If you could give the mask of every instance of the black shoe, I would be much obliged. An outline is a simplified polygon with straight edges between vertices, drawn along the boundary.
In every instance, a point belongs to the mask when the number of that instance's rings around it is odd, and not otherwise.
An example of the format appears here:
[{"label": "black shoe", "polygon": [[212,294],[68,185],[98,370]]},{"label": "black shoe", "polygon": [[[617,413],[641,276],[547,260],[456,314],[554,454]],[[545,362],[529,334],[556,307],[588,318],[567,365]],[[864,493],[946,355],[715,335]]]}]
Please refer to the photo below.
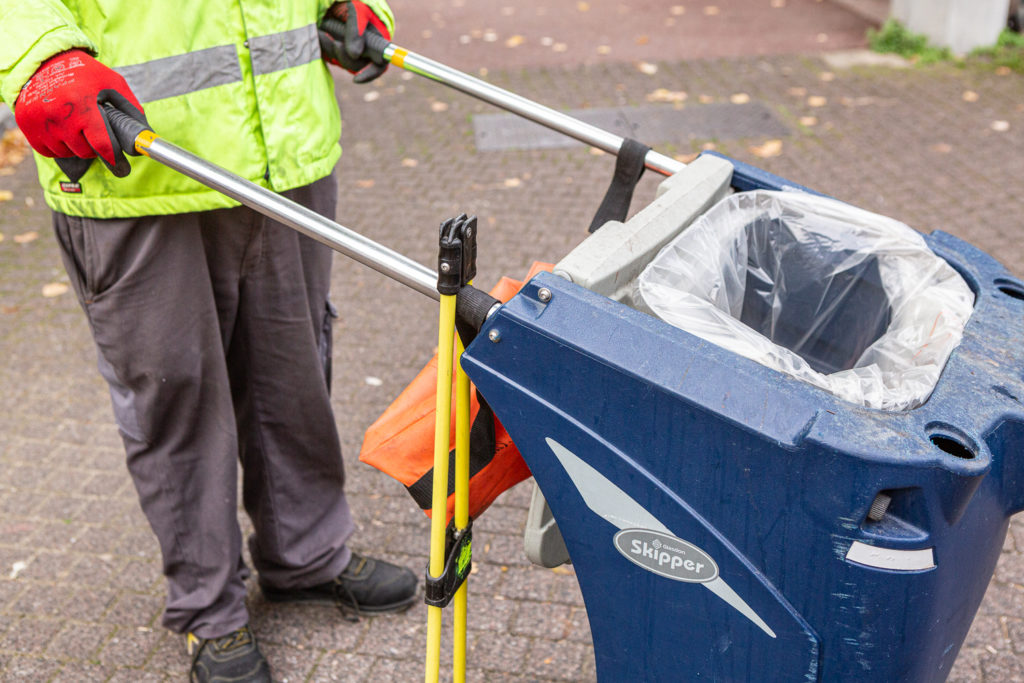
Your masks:
[{"label": "black shoe", "polygon": [[186,640],[189,653],[192,657],[192,662],[189,681],[195,683],[272,683],[269,667],[266,660],[260,651],[253,635],[248,626],[244,626],[223,637],[210,639],[201,639],[189,632]]},{"label": "black shoe", "polygon": [[409,569],[381,560],[364,557],[353,552],[350,562],[342,573],[331,581],[306,588],[292,589],[280,589],[261,584],[261,591],[267,600],[277,602],[309,602],[335,604],[347,615],[347,610],[354,610],[355,618],[350,620],[357,621],[360,614],[378,614],[399,612],[409,608],[416,601],[417,581],[415,576]]}]

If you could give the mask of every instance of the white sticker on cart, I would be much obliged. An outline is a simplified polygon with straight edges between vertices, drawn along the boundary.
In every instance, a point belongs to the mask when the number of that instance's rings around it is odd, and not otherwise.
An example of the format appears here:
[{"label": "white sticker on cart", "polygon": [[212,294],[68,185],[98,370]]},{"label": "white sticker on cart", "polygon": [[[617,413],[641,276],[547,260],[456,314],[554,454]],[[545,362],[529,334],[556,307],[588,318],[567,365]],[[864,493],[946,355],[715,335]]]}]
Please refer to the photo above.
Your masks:
[{"label": "white sticker on cart", "polygon": [[[590,465],[553,439],[545,438],[546,442],[572,481],[588,508],[620,530],[647,530],[684,543],[694,550],[699,550],[696,546],[677,538],[666,525]],[[776,634],[763,620],[718,574],[718,569],[716,564],[713,578],[701,578],[698,582],[742,614],[772,638],[776,638]],[[701,551],[701,555],[711,561],[711,556]],[[696,575],[710,570],[702,567]],[[628,538],[631,542],[633,538],[617,535],[618,539]]]},{"label": "white sticker on cart", "polygon": [[933,548],[910,550],[895,549],[869,545],[855,540],[851,546],[846,556],[847,560],[863,565],[878,568],[899,571],[920,571],[930,569],[935,567]]}]

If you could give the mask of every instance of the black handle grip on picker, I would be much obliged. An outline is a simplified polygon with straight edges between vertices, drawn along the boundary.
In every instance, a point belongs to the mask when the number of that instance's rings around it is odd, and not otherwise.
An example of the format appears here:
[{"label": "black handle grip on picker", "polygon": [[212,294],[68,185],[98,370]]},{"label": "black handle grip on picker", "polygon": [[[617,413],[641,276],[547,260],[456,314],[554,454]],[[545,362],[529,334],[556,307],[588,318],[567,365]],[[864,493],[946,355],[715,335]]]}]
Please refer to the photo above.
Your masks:
[{"label": "black handle grip on picker", "polygon": [[[385,52],[392,43],[382,35],[374,31],[366,30],[363,35],[365,42],[364,56],[379,65],[386,63]],[[320,28],[338,41],[344,41],[346,23],[330,16],[321,21]]]}]

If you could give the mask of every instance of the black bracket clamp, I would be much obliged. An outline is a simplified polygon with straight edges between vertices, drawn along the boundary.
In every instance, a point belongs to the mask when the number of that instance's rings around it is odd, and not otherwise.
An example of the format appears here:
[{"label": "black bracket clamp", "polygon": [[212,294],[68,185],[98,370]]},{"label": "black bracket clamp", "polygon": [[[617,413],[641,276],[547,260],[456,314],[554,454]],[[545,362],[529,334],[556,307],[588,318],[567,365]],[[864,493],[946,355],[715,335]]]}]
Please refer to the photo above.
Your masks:
[{"label": "black bracket clamp", "polygon": [[448,605],[455,594],[465,581],[472,569],[472,518],[465,528],[456,532],[453,520],[446,529],[445,540],[445,564],[441,575],[436,577],[431,575],[428,566],[426,574],[425,596],[424,600],[427,605],[443,608]]}]

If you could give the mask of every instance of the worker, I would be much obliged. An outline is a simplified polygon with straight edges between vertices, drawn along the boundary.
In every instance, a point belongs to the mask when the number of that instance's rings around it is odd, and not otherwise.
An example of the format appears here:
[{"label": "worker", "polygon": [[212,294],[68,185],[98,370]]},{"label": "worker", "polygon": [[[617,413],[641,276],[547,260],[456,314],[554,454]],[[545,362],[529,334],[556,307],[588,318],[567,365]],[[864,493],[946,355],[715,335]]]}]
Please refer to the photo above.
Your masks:
[{"label": "worker", "polygon": [[[328,248],[146,158],[129,161],[111,128],[105,106],[113,106],[172,135],[179,145],[332,219],[338,198],[333,169],[340,156],[341,122],[325,57],[357,73],[360,83],[379,76],[386,64],[364,48],[368,31],[391,37],[395,20],[385,0],[184,0],[172,3],[118,0],[0,0],[0,93],[32,147],[65,268],[88,321],[142,508],[158,540],[168,586],[163,625],[187,636],[193,681],[270,681],[269,667],[255,640],[245,603],[247,572],[237,514],[238,464],[242,471],[242,502],[255,531],[247,544],[263,595],[270,601],[328,601],[355,615],[400,611],[415,602],[416,579],[408,569],[355,553],[348,545],[354,526],[346,498],[340,444],[329,398],[332,306],[328,297],[332,253]],[[345,22],[345,35],[334,40],[317,29],[326,12]]]}]

